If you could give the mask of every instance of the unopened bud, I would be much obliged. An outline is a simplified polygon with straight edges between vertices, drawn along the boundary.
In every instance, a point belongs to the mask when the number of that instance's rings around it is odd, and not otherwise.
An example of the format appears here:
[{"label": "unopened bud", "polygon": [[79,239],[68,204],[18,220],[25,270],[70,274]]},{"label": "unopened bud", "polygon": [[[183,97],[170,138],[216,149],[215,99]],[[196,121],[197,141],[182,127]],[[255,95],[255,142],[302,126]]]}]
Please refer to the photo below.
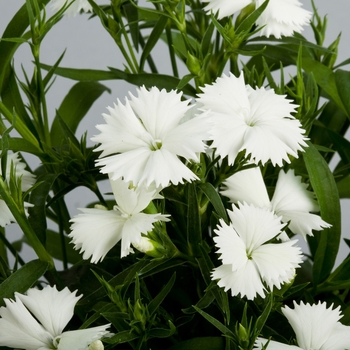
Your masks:
[{"label": "unopened bud", "polygon": [[102,342],[100,340],[96,340],[89,345],[88,350],[104,350],[104,346]]},{"label": "unopened bud", "polygon": [[152,240],[147,237],[142,236],[139,242],[134,242],[132,243],[133,247],[147,255],[157,258],[164,256],[164,247],[156,241]]}]

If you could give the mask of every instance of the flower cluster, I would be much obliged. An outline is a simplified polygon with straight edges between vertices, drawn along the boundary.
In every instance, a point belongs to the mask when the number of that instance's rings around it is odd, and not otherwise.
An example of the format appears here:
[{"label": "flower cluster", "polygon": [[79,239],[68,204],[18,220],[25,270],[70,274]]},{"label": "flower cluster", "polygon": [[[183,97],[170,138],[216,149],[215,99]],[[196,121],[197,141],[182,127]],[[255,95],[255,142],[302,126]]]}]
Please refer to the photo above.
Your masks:
[{"label": "flower cluster", "polygon": [[[159,190],[171,185],[175,186],[197,180],[198,176],[191,169],[191,163],[200,161],[199,153],[216,153],[223,159],[227,158],[229,165],[233,165],[239,152],[245,151],[245,158],[262,166],[268,162],[282,166],[283,161],[289,162],[289,154],[296,158],[306,145],[304,132],[299,121],[291,115],[296,106],[283,96],[277,95],[273,90],[255,89],[245,84],[243,74],[238,78],[232,75],[219,78],[214,84],[203,87],[196,106],[181,100],[181,94],[174,91],[167,92],[154,87],[149,90],[142,86],[138,91],[138,96],[125,101],[125,106],[120,101],[103,116],[107,124],[97,125],[100,134],[92,138],[101,144],[95,150],[101,152],[97,165],[102,167],[101,172],[109,174],[117,205],[109,212],[106,208],[82,209],[83,213],[73,218],[71,237],[76,249],[82,249],[84,259],[92,257],[91,261],[96,263],[104,258],[109,250],[121,240],[121,258],[133,251],[131,245],[138,246],[157,221],[169,221],[168,214],[142,212],[154,199],[159,198]],[[238,172],[227,180],[222,194],[238,205],[228,212],[231,221],[228,225],[222,220],[214,232],[218,235],[214,238],[223,265],[212,271],[212,278],[226,290],[231,289],[232,295],[241,295],[253,300],[257,294],[264,297],[266,288],[270,290],[294,279],[295,270],[302,261],[300,250],[284,231],[284,223],[291,221],[289,225],[292,232],[305,236],[312,234],[312,230],[330,226],[318,216],[309,212],[318,210],[316,202],[306,187],[292,171],[285,173],[281,171],[273,200],[269,200],[259,167]],[[293,192],[296,201],[289,205],[289,192]],[[245,278],[248,272],[252,277],[249,284]]]},{"label": "flower cluster", "polygon": [[[301,33],[304,25],[308,24],[311,18],[311,12],[301,8],[301,3],[297,0],[270,0],[265,10],[255,23],[261,28],[260,35],[269,37],[271,34],[277,38],[281,38],[281,36],[292,36],[294,32]],[[207,3],[205,9],[214,13],[218,13],[218,18],[221,19],[232,15],[237,12],[242,11],[245,7],[253,6],[260,7],[266,0],[242,0],[236,1],[214,0],[203,0],[204,3]]]}]

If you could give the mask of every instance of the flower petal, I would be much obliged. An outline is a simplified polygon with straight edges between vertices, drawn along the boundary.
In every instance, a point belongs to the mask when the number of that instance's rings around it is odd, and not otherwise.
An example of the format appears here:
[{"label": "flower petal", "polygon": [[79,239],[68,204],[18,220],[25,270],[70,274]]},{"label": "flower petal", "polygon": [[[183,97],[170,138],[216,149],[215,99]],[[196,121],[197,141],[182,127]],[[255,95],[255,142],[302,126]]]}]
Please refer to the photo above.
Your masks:
[{"label": "flower petal", "polygon": [[208,3],[205,7],[204,10],[208,11],[212,11],[215,15],[219,10],[218,18],[221,19],[227,16],[230,16],[236,12],[240,11],[241,10],[252,2],[252,0],[237,0],[233,1],[221,0],[202,0],[203,2]]},{"label": "flower petal", "polygon": [[[311,305],[301,302],[299,306],[294,300],[294,309],[290,309],[287,305],[281,309],[283,313],[291,325],[296,335],[298,345],[303,349],[341,350],[345,348],[337,346],[343,342],[341,341],[336,341],[332,336],[335,329],[337,333],[341,329],[347,334],[346,338],[348,341],[347,345],[349,344],[350,334],[350,327],[342,325],[339,321],[341,317],[340,308],[332,309],[332,307],[327,308],[327,304],[325,302]],[[335,347],[328,347],[327,344],[330,338]]]},{"label": "flower petal", "polygon": [[[281,38],[281,36],[292,36],[294,32],[301,33],[304,25],[309,24],[312,14],[312,13],[300,7],[302,4],[297,0],[270,0],[266,9],[256,21],[257,25],[263,27],[259,34],[269,37],[271,34],[277,38]],[[266,1],[264,0],[257,0],[257,5],[260,6]]]},{"label": "flower petal", "polygon": [[79,249],[83,254],[83,259],[89,259],[91,256],[91,262],[94,263],[104,259],[109,250],[113,248],[122,238],[122,229],[126,220],[115,211],[111,210],[111,211],[96,209],[78,209],[84,213],[80,214],[71,219],[72,224],[71,228],[72,230],[69,236],[72,240],[75,249]]},{"label": "flower petal", "polygon": [[110,327],[110,324],[106,324],[106,325],[90,328],[64,332],[59,338],[59,341],[57,349],[60,350],[88,350],[90,344],[96,340],[100,339],[104,336],[108,335],[110,333],[106,329]]},{"label": "flower petal", "polygon": [[247,299],[252,300],[256,297],[256,293],[263,297],[265,296],[264,290],[264,286],[261,280],[257,270],[254,264],[251,260],[247,260],[246,264],[245,264],[239,269],[233,272],[231,265],[222,265],[214,269],[211,274],[212,276],[212,280],[216,280],[219,279],[218,284],[220,287],[224,287],[225,292],[231,289],[231,295],[234,296],[240,295],[242,297],[247,297]]},{"label": "flower petal", "polygon": [[53,338],[51,334],[45,330],[29,312],[18,297],[18,293],[16,293],[15,300],[8,299],[4,299],[6,307],[0,307],[0,346],[4,346],[12,348],[20,348],[30,350],[36,350],[40,348],[43,349],[48,350],[52,348],[52,342]]},{"label": "flower petal", "polygon": [[298,241],[287,241],[277,244],[265,244],[257,248],[252,254],[252,259],[255,263],[262,279],[269,287],[271,291],[275,285],[279,290],[282,284],[290,282],[295,277],[295,268],[299,267],[302,262],[302,252],[300,248],[294,246]]},{"label": "flower petal", "polygon": [[254,345],[254,349],[259,350],[263,349],[263,345],[264,347],[268,343],[268,346],[265,348],[264,349],[269,350],[303,350],[303,349],[297,346],[284,344],[279,342],[274,341],[270,340],[269,343],[268,340],[263,338],[257,338]]},{"label": "flower petal", "polygon": [[270,202],[264,181],[262,176],[261,171],[258,167],[254,167],[256,168],[245,169],[238,172],[229,177],[223,184],[224,186],[223,190],[220,191],[221,194],[229,198],[231,202],[236,203],[241,202],[245,202],[261,208],[270,208]]},{"label": "flower petal", "polygon": [[32,288],[27,291],[27,295],[16,293],[15,294],[50,334],[55,337],[61,334],[64,328],[72,317],[73,317],[75,305],[82,295],[76,297],[76,291],[72,293],[67,287],[60,291],[57,291],[56,287],[46,286],[44,289],[40,290]]}]

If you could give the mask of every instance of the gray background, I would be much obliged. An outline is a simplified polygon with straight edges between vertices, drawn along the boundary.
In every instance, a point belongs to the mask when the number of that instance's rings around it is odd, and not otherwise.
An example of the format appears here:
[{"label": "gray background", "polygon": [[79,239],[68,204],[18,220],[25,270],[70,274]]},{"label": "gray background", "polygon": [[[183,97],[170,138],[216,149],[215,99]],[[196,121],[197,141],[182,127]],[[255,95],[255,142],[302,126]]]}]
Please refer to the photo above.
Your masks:
[{"label": "gray background", "polygon": [[[75,17],[64,18],[51,30],[43,42],[41,54],[42,63],[53,64],[66,48],[66,53],[61,63],[62,67],[105,69],[109,66],[122,69],[124,60],[113,41],[101,25],[97,17],[88,21],[89,15],[79,15]],[[350,57],[350,41],[349,20],[350,4],[349,0],[314,0],[321,17],[328,15],[328,28],[325,44],[328,45],[335,40],[339,33],[342,33],[337,64]],[[96,132],[95,125],[103,122],[101,114],[105,112],[107,106],[112,105],[116,98],[124,99],[128,91],[135,92],[136,87],[121,81],[102,82],[112,90],[112,94],[104,93],[93,106],[86,117],[78,128],[78,139],[86,130],[88,134],[88,141]],[[49,115],[53,117],[63,98],[70,88],[75,82],[58,77],[47,95]],[[2,34],[8,23],[24,2],[23,0],[0,0],[0,34]],[[69,202],[72,216],[79,212],[76,208],[85,206],[88,202],[96,200],[85,188],[84,191],[76,190],[69,194],[67,200]],[[31,54],[27,45],[22,45],[15,55],[14,61],[18,72],[22,64],[27,72],[32,72]],[[342,200],[342,217],[343,237],[350,237],[350,200]],[[166,48],[161,42],[157,47],[156,62],[159,71],[169,74],[170,63],[166,53],[163,59],[162,54]],[[21,234],[13,223],[7,233],[12,240],[18,239]],[[347,254],[349,250],[346,245],[342,242],[340,253],[337,260],[338,265]],[[36,257],[28,246],[24,246],[24,255],[28,260]],[[308,39],[312,40],[312,32],[310,27],[306,27],[303,33]],[[311,0],[302,0],[304,8],[311,10]],[[34,166],[36,160],[30,156],[29,158]],[[96,2],[102,4],[108,1],[100,1]],[[349,69],[349,65],[342,68]]]}]

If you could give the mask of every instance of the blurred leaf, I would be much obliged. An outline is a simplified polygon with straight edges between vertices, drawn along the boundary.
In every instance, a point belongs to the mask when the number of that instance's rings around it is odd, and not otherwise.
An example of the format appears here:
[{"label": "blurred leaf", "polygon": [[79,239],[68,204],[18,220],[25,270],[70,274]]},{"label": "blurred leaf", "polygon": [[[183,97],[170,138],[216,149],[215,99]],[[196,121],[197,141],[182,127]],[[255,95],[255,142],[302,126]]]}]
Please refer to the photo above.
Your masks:
[{"label": "blurred leaf", "polygon": [[[302,62],[302,68],[308,73],[312,73],[317,83],[334,101],[345,113],[347,113],[346,109],[340,96],[338,91],[336,82],[335,75],[332,70],[321,63],[315,60],[308,57],[303,57]],[[338,83],[342,86],[344,84]]]},{"label": "blurred leaf", "polygon": [[44,174],[39,176],[37,180],[38,185],[31,193],[30,198],[30,202],[35,205],[28,209],[30,215],[29,215],[28,219],[33,229],[43,245],[45,245],[46,239],[46,230],[47,226],[46,217],[46,204],[47,198],[51,189],[59,174]]},{"label": "blurred leaf", "polygon": [[125,2],[122,7],[123,10],[128,21],[129,29],[134,46],[135,47],[136,51],[138,51],[139,43],[139,23],[138,12],[134,5],[135,4]]},{"label": "blurred leaf", "polygon": [[197,337],[181,342],[180,342],[174,345],[168,349],[166,350],[223,350],[225,347],[225,341],[223,337]]},{"label": "blurred leaf", "polygon": [[330,275],[319,287],[318,285],[318,292],[323,293],[321,292],[338,291],[344,289],[349,289],[350,287],[350,281],[349,277],[350,273],[350,257],[347,257]]},{"label": "blurred leaf", "polygon": [[349,100],[350,92],[350,72],[339,69],[335,72],[335,81],[339,96],[344,106],[347,113],[348,117],[350,117],[350,98]]},{"label": "blurred leaf", "polygon": [[312,187],[316,195],[320,207],[321,217],[328,223],[333,226],[328,229],[324,229],[319,232],[314,232],[314,237],[309,238],[312,245],[310,247],[314,256],[313,277],[315,286],[326,278],[332,270],[338,252],[341,234],[341,223],[340,204],[339,197],[335,181],[333,175],[330,170],[328,165],[324,159],[312,144],[308,143],[309,147],[306,148],[303,155],[305,163],[309,176]]},{"label": "blurred leaf", "polygon": [[[25,139],[21,138],[11,137],[7,140],[8,144],[7,145],[8,149],[13,151],[14,152],[25,152],[33,154],[38,156],[42,156],[43,155],[42,150],[38,148],[30,142]],[[3,147],[3,139],[0,139],[0,149],[4,148]]]},{"label": "blurred leaf", "polygon": [[[106,91],[110,92],[110,89],[103,85],[97,82],[79,82],[72,87],[64,99],[58,110],[58,113],[62,118],[65,123],[74,134],[79,124],[97,98],[99,98],[102,93]],[[57,116],[53,122],[51,129],[52,146],[60,146],[62,143],[62,138],[64,137],[64,133]]]},{"label": "blurred leaf", "polygon": [[[62,242],[61,236],[57,233],[51,230],[46,230],[46,248],[53,258],[63,261],[64,259],[61,246]],[[71,242],[71,238],[64,236],[64,243],[65,245],[67,262],[71,264],[75,264],[82,260],[82,258],[78,250],[74,250],[74,246]]]},{"label": "blurred leaf", "polygon": [[346,176],[339,181],[337,183],[337,187],[340,199],[341,198],[350,198],[350,176]]},{"label": "blurred leaf", "polygon": [[28,289],[32,287],[37,280],[44,274],[49,266],[49,264],[45,262],[38,260],[32,260],[23,266],[6,279],[0,286],[0,307],[5,305],[3,298],[14,298],[14,292],[25,293]]},{"label": "blurred leaf", "polygon": [[157,22],[154,26],[152,32],[151,32],[147,41],[142,51],[142,54],[140,60],[140,70],[143,71],[145,62],[147,58],[158,41],[160,37],[163,32],[168,20],[169,19],[165,16],[160,16]]}]

